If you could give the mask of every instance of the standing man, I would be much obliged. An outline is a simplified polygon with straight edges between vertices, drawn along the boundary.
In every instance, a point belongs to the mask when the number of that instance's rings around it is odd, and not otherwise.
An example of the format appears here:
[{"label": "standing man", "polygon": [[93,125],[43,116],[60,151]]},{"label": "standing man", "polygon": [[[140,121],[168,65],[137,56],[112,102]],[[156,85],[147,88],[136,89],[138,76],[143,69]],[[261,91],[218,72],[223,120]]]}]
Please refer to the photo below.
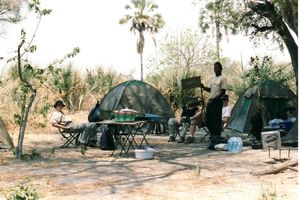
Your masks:
[{"label": "standing man", "polygon": [[211,135],[210,138],[211,142],[208,148],[212,150],[213,150],[216,144],[225,142],[223,138],[221,138],[222,124],[222,111],[223,103],[221,97],[226,93],[227,85],[227,81],[222,75],[222,66],[220,62],[216,62],[214,65],[214,69],[215,75],[210,79],[210,83],[209,87],[205,87],[201,82],[201,89],[202,87],[205,91],[209,92],[209,98],[206,111],[206,121],[207,127]]}]

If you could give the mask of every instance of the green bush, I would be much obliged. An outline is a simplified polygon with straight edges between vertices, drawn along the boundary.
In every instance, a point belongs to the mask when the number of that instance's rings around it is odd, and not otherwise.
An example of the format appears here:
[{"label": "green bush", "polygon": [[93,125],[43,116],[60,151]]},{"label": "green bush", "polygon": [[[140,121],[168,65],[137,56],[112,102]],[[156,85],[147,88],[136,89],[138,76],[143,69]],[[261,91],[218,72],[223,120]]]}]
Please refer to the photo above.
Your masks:
[{"label": "green bush", "polygon": [[36,189],[31,185],[29,185],[25,183],[26,184],[21,184],[16,187],[12,188],[8,190],[6,195],[5,196],[7,200],[35,200],[39,199],[39,195]]},{"label": "green bush", "polygon": [[23,154],[22,159],[27,160],[31,159],[30,160],[41,158],[41,154],[37,149],[33,149],[31,150],[30,150],[28,154]]},{"label": "green bush", "polygon": [[252,87],[262,81],[269,80],[273,80],[279,82],[284,85],[295,91],[295,77],[293,73],[291,64],[282,65],[274,64],[272,57],[266,56],[261,58],[257,57],[251,57],[249,65],[250,65],[250,69],[246,71],[241,74],[241,78],[235,80],[234,84],[229,84],[228,89],[232,91],[237,95],[240,96],[244,93],[247,88]]}]

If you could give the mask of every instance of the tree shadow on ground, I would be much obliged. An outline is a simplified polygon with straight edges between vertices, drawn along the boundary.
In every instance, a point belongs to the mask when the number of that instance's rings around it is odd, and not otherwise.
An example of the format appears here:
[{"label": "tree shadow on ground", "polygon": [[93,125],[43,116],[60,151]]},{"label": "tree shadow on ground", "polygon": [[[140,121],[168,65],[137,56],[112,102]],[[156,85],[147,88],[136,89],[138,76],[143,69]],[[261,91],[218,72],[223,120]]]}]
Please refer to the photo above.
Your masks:
[{"label": "tree shadow on ground", "polygon": [[[3,172],[14,174],[19,172],[23,176],[27,176],[34,180],[44,179],[51,180],[54,188],[64,185],[69,185],[68,187],[81,187],[85,187],[82,185],[93,185],[99,189],[108,188],[111,194],[116,193],[123,187],[141,187],[147,184],[155,184],[161,180],[169,178],[179,172],[193,170],[197,161],[201,160],[203,156],[208,157],[219,157],[224,155],[224,153],[207,150],[207,142],[189,144],[167,143],[167,137],[162,138],[153,136],[148,137],[155,148],[154,158],[150,160],[142,160],[134,158],[134,152],[130,151],[128,157],[116,156],[110,157],[111,151],[102,151],[97,148],[88,149],[85,154],[81,154],[80,149],[71,148],[67,149],[61,149],[57,143],[50,147],[46,141],[47,146],[42,142],[32,145],[41,152],[43,158],[25,161],[10,161],[6,163],[6,167],[1,165],[6,168]],[[16,181],[13,175],[10,177],[6,177],[6,181]],[[66,189],[58,192],[64,193]]]}]

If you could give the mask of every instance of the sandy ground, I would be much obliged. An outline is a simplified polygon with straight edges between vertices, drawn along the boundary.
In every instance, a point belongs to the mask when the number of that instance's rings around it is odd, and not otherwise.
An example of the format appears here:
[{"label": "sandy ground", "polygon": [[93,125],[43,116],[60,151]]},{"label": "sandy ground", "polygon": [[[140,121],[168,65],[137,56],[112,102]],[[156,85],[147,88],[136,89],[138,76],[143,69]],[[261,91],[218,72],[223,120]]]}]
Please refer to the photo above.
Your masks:
[{"label": "sandy ground", "polygon": [[[271,199],[271,194],[277,195],[275,199],[298,199],[298,173],[289,169],[277,174],[257,176],[250,173],[269,168],[272,164],[265,163],[268,159],[268,150],[254,150],[246,146],[242,152],[235,154],[224,151],[212,151],[206,149],[207,142],[188,144],[167,143],[168,137],[164,136],[148,135],[148,142],[154,146],[155,151],[153,159],[149,160],[136,159],[132,150],[128,157],[115,155],[111,157],[111,151],[103,151],[96,148],[89,148],[83,156],[80,149],[71,148],[67,149],[59,149],[63,142],[61,136],[56,132],[44,134],[28,134],[25,138],[25,150],[36,148],[42,155],[40,159],[21,161],[14,159],[12,153],[6,150],[0,150],[0,199],[4,199],[4,194],[8,189],[22,183],[26,176],[44,199],[76,199],[134,199],[176,200],[186,199],[190,200],[243,199],[251,200],[264,199]],[[298,159],[298,148],[291,148],[290,159]],[[195,171],[195,164],[200,161],[201,165],[201,172],[198,176]],[[279,150],[271,150],[271,157],[279,157]],[[288,150],[282,150],[282,157],[288,158]],[[202,133],[197,133],[198,140]],[[269,198],[263,198],[264,194]]]}]

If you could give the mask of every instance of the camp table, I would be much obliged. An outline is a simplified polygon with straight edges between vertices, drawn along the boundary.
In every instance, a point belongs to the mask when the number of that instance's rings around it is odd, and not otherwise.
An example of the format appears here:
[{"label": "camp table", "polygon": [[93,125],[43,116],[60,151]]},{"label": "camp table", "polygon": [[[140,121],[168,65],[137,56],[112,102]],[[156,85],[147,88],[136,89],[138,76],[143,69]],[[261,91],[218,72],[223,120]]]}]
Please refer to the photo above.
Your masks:
[{"label": "camp table", "polygon": [[[135,120],[147,121],[149,124],[148,128],[147,129],[146,133],[153,133],[155,130],[155,134],[160,134],[161,132],[160,123],[161,125],[161,118],[160,116],[148,113],[146,113],[142,116],[137,116],[136,115]],[[163,132],[165,130],[164,128]]]},{"label": "camp table", "polygon": [[[145,133],[142,128],[145,123],[147,123],[147,121],[141,121],[121,122],[116,122],[112,120],[106,120],[102,121],[96,123],[98,124],[107,125],[112,125],[116,126],[117,130],[114,134],[115,141],[116,143],[116,147],[120,146],[121,148],[119,155],[122,155],[123,152],[128,155],[130,148],[134,149],[137,148],[141,148],[141,147],[144,142],[148,145],[149,145],[148,140],[147,142],[146,136],[147,130]],[[142,137],[141,141],[138,144],[136,140],[136,135],[141,135]],[[112,156],[114,154],[115,150],[112,152]]]}]

